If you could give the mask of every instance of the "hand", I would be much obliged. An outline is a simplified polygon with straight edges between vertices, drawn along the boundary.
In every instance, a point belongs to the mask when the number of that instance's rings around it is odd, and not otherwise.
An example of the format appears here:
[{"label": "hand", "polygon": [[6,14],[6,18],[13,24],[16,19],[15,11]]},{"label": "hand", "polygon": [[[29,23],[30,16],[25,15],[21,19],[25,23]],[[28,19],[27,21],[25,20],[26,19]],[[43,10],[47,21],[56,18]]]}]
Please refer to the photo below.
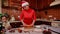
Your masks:
[{"label": "hand", "polygon": [[29,25],[32,26],[34,26],[34,24]]},{"label": "hand", "polygon": [[31,25],[32,26],[34,26],[35,21],[34,19]]},{"label": "hand", "polygon": [[26,25],[23,21],[22,19],[21,21],[24,27]]},{"label": "hand", "polygon": [[7,27],[8,31],[9,30],[13,28],[10,26]]}]

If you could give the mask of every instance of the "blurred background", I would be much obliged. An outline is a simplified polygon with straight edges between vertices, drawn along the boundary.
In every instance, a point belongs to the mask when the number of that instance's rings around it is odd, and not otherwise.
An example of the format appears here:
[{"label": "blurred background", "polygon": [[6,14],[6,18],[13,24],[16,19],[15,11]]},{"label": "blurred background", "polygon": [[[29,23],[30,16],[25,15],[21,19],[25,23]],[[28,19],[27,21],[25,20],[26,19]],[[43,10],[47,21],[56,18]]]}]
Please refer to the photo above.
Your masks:
[{"label": "blurred background", "polygon": [[[17,1],[13,0],[0,0],[0,4],[2,5],[1,12],[3,14],[7,13],[8,15],[12,16],[12,14],[15,18],[15,20],[19,20],[18,16],[20,15],[21,11],[21,6],[20,2],[22,1],[26,1],[30,3],[30,7],[36,11],[36,14],[37,18],[45,19],[49,19],[51,17],[49,17],[50,15],[53,20],[55,17],[56,20],[60,20],[60,3],[59,5],[58,1],[60,1],[60,0],[15,0]],[[1,3],[1,1],[2,1],[2,2]],[[57,1],[58,2],[56,2],[56,1]]]}]

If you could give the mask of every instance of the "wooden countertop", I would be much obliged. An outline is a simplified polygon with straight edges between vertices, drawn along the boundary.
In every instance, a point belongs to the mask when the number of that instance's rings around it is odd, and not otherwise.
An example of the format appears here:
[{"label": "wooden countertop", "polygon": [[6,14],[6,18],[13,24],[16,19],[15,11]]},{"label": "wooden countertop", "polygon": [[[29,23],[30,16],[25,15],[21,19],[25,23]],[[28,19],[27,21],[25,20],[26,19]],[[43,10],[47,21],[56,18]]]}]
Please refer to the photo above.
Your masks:
[{"label": "wooden countertop", "polygon": [[[51,20],[41,19],[36,19],[36,21],[41,21],[52,22],[60,22],[60,21],[55,21]],[[10,21],[10,23],[13,22],[22,22],[20,21]]]}]

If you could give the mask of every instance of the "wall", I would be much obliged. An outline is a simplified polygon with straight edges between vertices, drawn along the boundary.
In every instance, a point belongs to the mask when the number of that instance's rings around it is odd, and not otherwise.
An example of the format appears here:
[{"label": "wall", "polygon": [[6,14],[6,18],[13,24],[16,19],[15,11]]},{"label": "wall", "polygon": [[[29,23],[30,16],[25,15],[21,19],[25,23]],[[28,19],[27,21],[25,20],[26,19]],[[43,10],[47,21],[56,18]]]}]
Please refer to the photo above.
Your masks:
[{"label": "wall", "polygon": [[[41,18],[47,18],[48,19],[50,14],[51,16],[52,14],[52,18],[60,19],[60,8],[53,8],[45,10],[39,12]],[[46,16],[45,11],[47,11],[47,15]]]},{"label": "wall", "polygon": [[28,2],[29,2],[30,6],[35,9],[41,9],[49,7],[49,6],[51,3],[52,2],[55,0],[31,0],[33,1],[29,0],[24,0]]},{"label": "wall", "polygon": [[[52,15],[54,19],[55,16],[57,19],[60,19],[60,8],[52,8],[50,9],[39,11],[38,12],[36,11],[37,18],[45,18],[49,19],[49,17],[47,16]],[[54,0],[43,0],[45,1],[41,0],[38,0],[38,7],[36,7],[37,5],[36,4],[36,0],[31,0],[33,1],[29,0],[25,0],[29,2],[32,7],[40,9],[40,10],[45,7],[49,6],[49,4]],[[15,20],[19,20],[18,16],[20,15],[21,11],[19,10],[14,10],[13,8],[13,10],[6,8],[8,9],[4,8],[3,7],[2,12],[5,13],[7,12],[10,16],[13,15],[15,15],[13,16],[17,19]],[[47,11],[47,15],[46,16],[45,11]],[[19,9],[20,9],[20,8],[19,7]]]},{"label": "wall", "polygon": [[20,19],[18,17],[20,14],[22,12],[14,9],[9,9],[3,8],[2,11],[3,14],[6,13],[10,15],[10,16],[14,15],[15,19],[18,20]]},{"label": "wall", "polygon": [[0,1],[0,13],[2,13],[1,10],[1,0]]}]

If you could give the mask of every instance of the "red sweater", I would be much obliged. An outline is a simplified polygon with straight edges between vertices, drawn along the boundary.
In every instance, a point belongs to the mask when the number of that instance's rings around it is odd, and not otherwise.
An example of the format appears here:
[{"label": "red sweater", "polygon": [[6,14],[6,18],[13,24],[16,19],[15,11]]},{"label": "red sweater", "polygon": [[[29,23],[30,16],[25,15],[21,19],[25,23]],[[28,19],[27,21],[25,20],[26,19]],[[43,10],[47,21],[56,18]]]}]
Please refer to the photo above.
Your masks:
[{"label": "red sweater", "polygon": [[35,11],[32,9],[28,9],[30,10],[22,10],[22,13],[20,15],[20,20],[22,20],[23,18],[24,23],[28,25],[32,24],[33,20],[37,20],[36,19]]}]

